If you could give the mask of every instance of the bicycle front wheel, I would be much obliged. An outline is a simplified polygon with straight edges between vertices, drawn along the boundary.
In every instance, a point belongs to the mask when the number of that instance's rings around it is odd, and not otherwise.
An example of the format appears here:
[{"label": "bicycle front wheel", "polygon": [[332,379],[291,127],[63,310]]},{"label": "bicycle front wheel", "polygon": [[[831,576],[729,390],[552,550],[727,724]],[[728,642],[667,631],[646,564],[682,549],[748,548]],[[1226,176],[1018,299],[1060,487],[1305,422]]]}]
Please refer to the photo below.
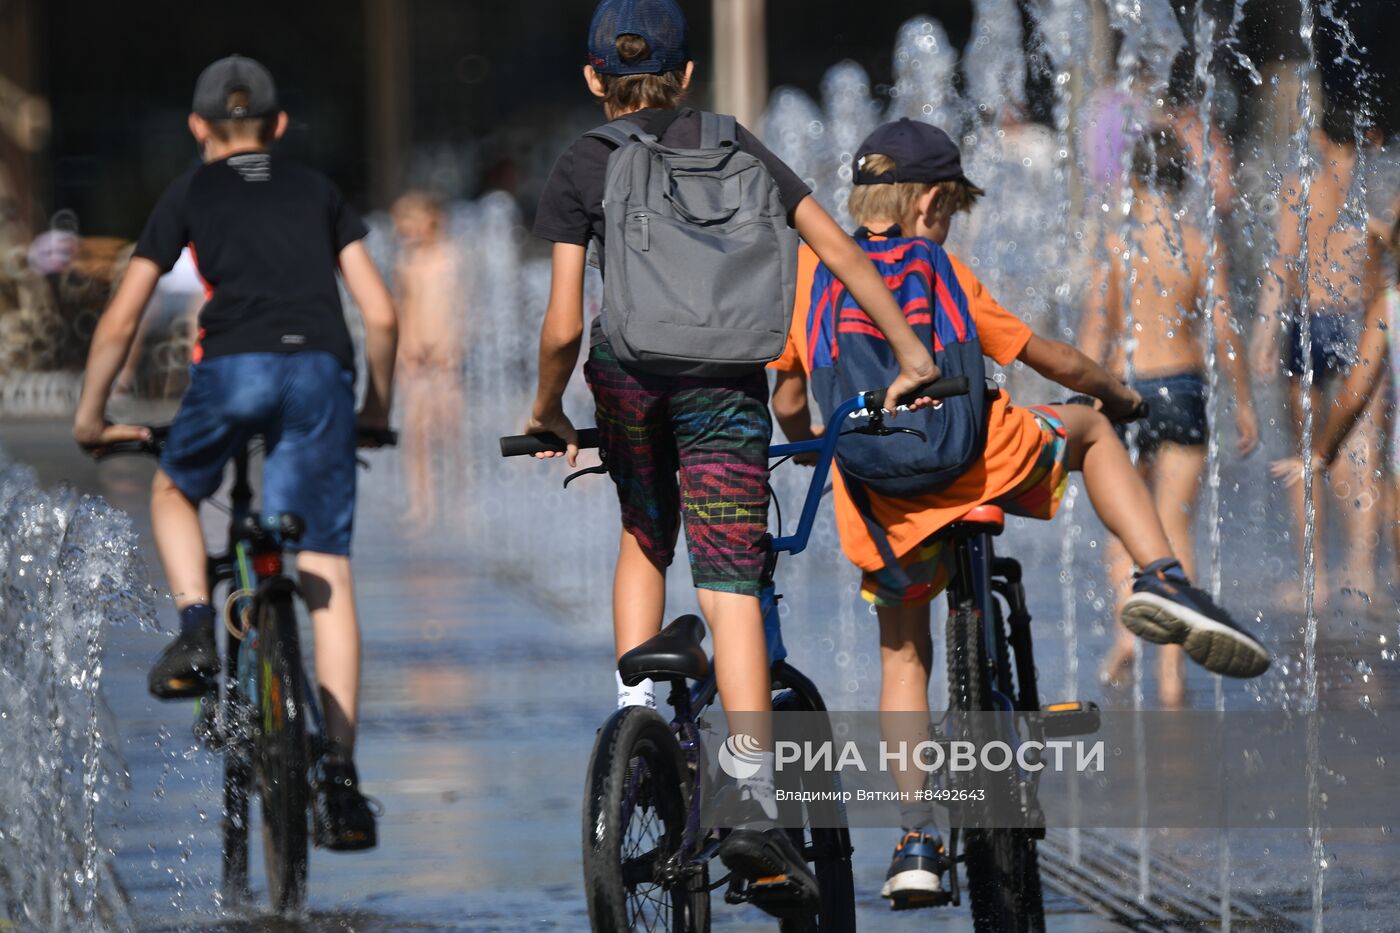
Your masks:
[{"label": "bicycle front wheel", "polygon": [[703,866],[689,865],[681,849],[691,790],[689,772],[670,726],[653,710],[631,706],[616,712],[599,733],[590,761],[583,816],[583,861],[585,888],[592,929],[601,933],[637,930],[706,933],[709,929],[709,891]]},{"label": "bicycle front wheel", "polygon": [[271,906],[279,913],[294,912],[302,906],[305,894],[307,872],[309,793],[307,774],[308,756],[302,668],[291,588],[269,587],[260,598],[257,620],[260,653],[258,686],[260,695],[257,761],[266,875]]},{"label": "bicycle front wheel", "polygon": [[[1041,933],[1044,929],[1042,895],[1035,838],[1023,828],[966,828],[963,838],[970,907],[975,933]],[[951,711],[975,714],[992,710],[991,679],[979,616],[971,604],[965,603],[950,612],[947,624],[947,651]],[[1017,798],[1012,773],[998,772],[987,779],[995,783],[985,788],[988,794],[999,796],[1004,806]],[[996,738],[985,730],[986,718],[973,715],[962,722],[966,734],[958,737],[980,744]],[[1002,625],[1000,614],[988,624]]]},{"label": "bicycle front wheel", "polygon": [[[781,776],[780,785],[784,790],[813,792],[817,795],[808,803],[796,803],[792,797],[779,805],[784,824],[792,826],[801,821],[801,829],[789,829],[797,848],[807,854],[820,890],[820,907],[816,917],[783,920],[780,924],[781,933],[844,933],[855,930],[855,898],[852,871],[852,847],[843,807],[837,800],[842,789],[837,773],[824,774],[787,770]],[[774,712],[826,713],[824,703],[811,681],[784,661],[774,668],[774,686],[780,690],[772,700]],[[818,739],[831,740],[828,727]]]}]

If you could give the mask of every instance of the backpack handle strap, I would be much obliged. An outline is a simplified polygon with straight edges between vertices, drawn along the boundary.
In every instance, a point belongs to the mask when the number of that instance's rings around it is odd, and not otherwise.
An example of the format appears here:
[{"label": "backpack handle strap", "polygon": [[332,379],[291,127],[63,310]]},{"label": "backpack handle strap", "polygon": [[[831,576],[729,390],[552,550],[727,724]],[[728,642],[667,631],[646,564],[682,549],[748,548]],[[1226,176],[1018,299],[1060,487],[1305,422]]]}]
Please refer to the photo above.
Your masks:
[{"label": "backpack handle strap", "polygon": [[655,137],[634,121],[624,118],[607,123],[584,134],[588,137],[599,139],[610,144],[615,148],[621,148],[635,140],[640,141],[655,141]]},{"label": "backpack handle strap", "polygon": [[715,149],[724,146],[735,146],[737,142],[737,121],[733,115],[717,114],[705,111],[701,113],[700,149]]}]

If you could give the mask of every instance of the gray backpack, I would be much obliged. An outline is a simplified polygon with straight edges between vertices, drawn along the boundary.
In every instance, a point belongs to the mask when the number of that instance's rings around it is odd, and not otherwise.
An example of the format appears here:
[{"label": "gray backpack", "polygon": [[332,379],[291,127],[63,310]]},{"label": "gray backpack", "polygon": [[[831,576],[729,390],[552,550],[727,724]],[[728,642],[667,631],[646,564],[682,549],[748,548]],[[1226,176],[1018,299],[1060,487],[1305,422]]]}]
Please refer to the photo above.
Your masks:
[{"label": "gray backpack", "polygon": [[609,158],[604,195],[605,230],[603,331],[619,361],[646,372],[676,375],[723,376],[754,372],[781,355],[786,341],[794,302],[798,235],[788,224],[776,183],[758,158],[738,148],[735,118],[702,112],[700,148],[688,150],[667,149],[654,135],[625,117],[588,133],[617,147]]}]

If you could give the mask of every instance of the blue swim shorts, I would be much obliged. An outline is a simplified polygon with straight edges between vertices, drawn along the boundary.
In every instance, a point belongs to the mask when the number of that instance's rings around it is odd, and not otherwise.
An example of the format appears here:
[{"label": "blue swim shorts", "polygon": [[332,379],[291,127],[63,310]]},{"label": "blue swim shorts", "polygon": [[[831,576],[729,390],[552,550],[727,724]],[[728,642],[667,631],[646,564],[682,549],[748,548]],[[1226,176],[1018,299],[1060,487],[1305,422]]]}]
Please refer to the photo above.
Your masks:
[{"label": "blue swim shorts", "polygon": [[226,465],[251,437],[261,435],[266,443],[260,506],[266,513],[292,513],[304,520],[305,532],[296,549],[336,555],[350,554],[355,500],[357,436],[353,372],[331,354],[317,351],[298,353],[249,353],[214,357],[192,366],[191,380],[169,434],[159,465],[181,491],[195,503],[214,494],[223,482]]}]

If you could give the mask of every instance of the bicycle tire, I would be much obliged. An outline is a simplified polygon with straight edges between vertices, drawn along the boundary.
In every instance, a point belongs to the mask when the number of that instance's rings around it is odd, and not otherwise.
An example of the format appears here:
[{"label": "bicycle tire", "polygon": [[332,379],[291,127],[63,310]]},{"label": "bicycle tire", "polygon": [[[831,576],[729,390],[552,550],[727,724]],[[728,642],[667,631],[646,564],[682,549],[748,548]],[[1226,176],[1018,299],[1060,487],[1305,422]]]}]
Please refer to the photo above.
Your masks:
[{"label": "bicycle tire", "polygon": [[[673,933],[707,933],[710,927],[708,876],[704,869],[671,883],[638,881],[637,874],[647,869],[638,859],[646,850],[628,857],[628,852],[647,844],[645,829],[654,822],[656,831],[651,853],[663,862],[679,850],[686,822],[691,789],[689,771],[671,727],[656,711],[639,706],[618,710],[599,731],[590,759],[583,812],[582,838],[584,879],[591,929],[600,933],[639,929],[669,930]],[[654,908],[658,922],[638,922],[648,906]],[[644,838],[632,844],[633,827]],[[632,865],[633,877],[628,878],[628,862]]]},{"label": "bicycle tire", "polygon": [[[224,811],[222,827],[223,845],[222,855],[223,879],[222,889],[225,906],[232,906],[246,902],[250,896],[249,879],[249,796],[252,779],[252,764],[246,741],[236,738],[224,754]],[[234,700],[229,702],[230,709],[236,708]]]},{"label": "bicycle tire", "polygon": [[[789,830],[799,851],[811,851],[813,855],[811,862],[820,890],[820,908],[816,918],[783,919],[778,927],[782,933],[848,933],[856,928],[856,911],[850,835],[839,803],[832,799],[818,799],[807,804],[809,817],[801,830]],[[810,703],[800,685],[816,692],[809,682],[801,685],[791,683],[794,674],[805,682],[806,678],[785,665],[776,674],[775,683],[784,688],[773,700],[773,712],[826,712],[819,699]],[[835,773],[824,779],[803,771],[790,773],[801,782],[801,790],[838,792],[842,789]],[[810,816],[814,811],[821,815],[817,821],[827,825],[813,826]],[[782,776],[789,779],[790,774],[786,772]]]},{"label": "bicycle tire", "polygon": [[266,586],[258,601],[257,623],[260,652],[258,685],[260,696],[256,754],[266,873],[270,903],[279,914],[298,911],[304,901],[307,875],[309,802],[308,755],[302,669],[291,588]]},{"label": "bicycle tire", "polygon": [[[1034,839],[1026,830],[1011,828],[966,828],[962,836],[970,910],[975,933],[1040,933],[1044,928],[1042,895]],[[991,686],[987,679],[987,660],[977,612],[966,601],[948,615],[947,640],[950,709],[966,714],[991,710]],[[1005,782],[988,788],[990,794],[1002,794],[1009,800],[1015,791],[1010,772],[1000,772]],[[979,717],[963,723],[971,735],[959,736],[980,743],[984,737],[977,734]]]}]

